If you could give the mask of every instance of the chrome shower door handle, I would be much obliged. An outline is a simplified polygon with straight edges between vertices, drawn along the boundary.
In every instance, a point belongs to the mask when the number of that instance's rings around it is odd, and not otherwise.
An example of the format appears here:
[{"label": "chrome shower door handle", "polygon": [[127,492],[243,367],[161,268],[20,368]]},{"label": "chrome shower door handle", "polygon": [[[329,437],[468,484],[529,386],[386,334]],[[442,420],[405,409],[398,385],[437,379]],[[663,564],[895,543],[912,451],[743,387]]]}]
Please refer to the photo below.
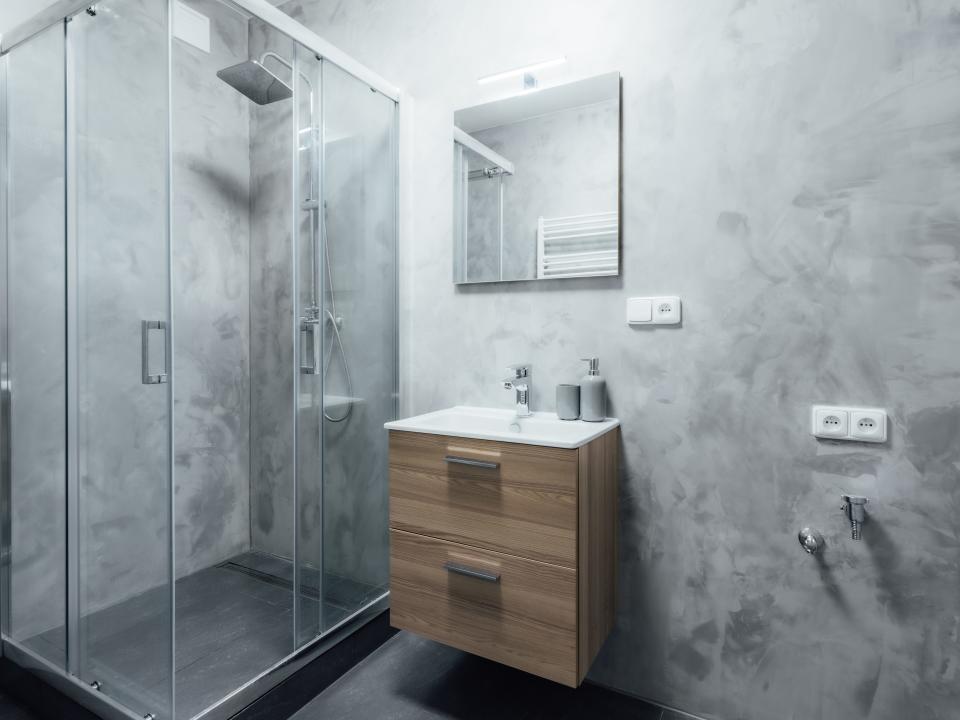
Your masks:
[{"label": "chrome shower door handle", "polygon": [[[299,351],[301,360],[300,368],[301,374],[316,375],[322,373],[321,344],[319,336],[320,326],[320,319],[313,319],[301,318],[300,329],[300,338],[301,345]],[[302,360],[306,354],[307,364]]]},{"label": "chrome shower door handle", "polygon": [[[162,320],[141,320],[141,342],[142,384],[159,384],[166,383],[168,379],[167,359],[168,355],[168,341],[167,322]],[[163,333],[163,368],[161,372],[151,372],[151,336],[153,331],[159,331]]]}]

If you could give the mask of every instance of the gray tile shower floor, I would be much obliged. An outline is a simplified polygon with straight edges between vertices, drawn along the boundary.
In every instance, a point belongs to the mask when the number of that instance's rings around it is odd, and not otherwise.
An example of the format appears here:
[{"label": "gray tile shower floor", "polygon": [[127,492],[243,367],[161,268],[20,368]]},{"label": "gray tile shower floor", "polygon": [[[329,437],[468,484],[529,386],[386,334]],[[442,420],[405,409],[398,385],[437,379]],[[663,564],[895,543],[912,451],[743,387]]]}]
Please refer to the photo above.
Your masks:
[{"label": "gray tile shower floor", "polygon": [[347,673],[293,716],[294,720],[368,720],[372,718],[395,720],[594,720],[601,717],[607,720],[686,720],[691,717],[588,684],[575,690],[406,633],[401,632]]},{"label": "gray tile shower floor", "polygon": [[[256,553],[245,553],[215,567],[208,568],[177,580],[176,691],[178,718],[190,718],[292,652],[292,569],[290,561]],[[151,712],[151,706],[162,707],[168,673],[162,658],[169,626],[164,609],[169,601],[166,590],[158,588],[95,613],[88,624],[88,657],[105,691],[128,702],[131,695],[138,699],[136,711]],[[324,589],[325,626],[329,627],[380,593],[378,589],[327,574]],[[57,629],[29,640],[26,644],[47,657],[63,657],[63,629]],[[303,578],[304,612],[311,616],[317,613],[316,575]]]}]

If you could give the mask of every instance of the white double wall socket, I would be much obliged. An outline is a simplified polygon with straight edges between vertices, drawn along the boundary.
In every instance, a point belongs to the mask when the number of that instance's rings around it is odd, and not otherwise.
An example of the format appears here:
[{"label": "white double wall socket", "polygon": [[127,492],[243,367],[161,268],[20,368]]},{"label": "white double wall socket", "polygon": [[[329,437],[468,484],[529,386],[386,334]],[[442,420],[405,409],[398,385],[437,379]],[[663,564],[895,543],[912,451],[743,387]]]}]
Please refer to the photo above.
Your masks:
[{"label": "white double wall socket", "polygon": [[662,297],[635,297],[627,299],[626,308],[626,319],[628,324],[635,325],[675,325],[681,323],[681,302],[679,296],[664,296]]},{"label": "white double wall socket", "polygon": [[833,439],[880,443],[885,442],[887,438],[887,414],[885,410],[877,408],[854,408],[850,407],[814,405],[811,414],[812,434],[817,437]]}]

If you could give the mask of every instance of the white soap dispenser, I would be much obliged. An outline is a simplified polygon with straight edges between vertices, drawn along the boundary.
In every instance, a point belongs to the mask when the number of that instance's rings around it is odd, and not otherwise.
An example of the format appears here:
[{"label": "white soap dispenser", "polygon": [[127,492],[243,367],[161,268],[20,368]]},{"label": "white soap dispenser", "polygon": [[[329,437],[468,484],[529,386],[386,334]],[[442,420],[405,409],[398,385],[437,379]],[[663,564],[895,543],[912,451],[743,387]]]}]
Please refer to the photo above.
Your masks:
[{"label": "white soap dispenser", "polygon": [[593,357],[581,359],[589,363],[588,372],[580,379],[580,387],[581,419],[590,422],[599,422],[606,419],[606,397],[605,380],[599,375],[599,358]]}]

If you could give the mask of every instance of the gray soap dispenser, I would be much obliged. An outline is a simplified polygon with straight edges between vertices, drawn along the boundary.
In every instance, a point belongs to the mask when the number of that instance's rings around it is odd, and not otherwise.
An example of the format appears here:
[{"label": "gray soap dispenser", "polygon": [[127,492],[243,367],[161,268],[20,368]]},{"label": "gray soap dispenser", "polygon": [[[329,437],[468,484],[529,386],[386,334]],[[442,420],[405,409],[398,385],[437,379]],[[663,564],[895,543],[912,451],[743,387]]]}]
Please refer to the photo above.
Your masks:
[{"label": "gray soap dispenser", "polygon": [[581,419],[585,421],[598,422],[606,420],[606,407],[605,403],[606,397],[605,382],[599,373],[599,359],[594,357],[581,359],[589,363],[588,373],[580,379],[580,389]]}]

